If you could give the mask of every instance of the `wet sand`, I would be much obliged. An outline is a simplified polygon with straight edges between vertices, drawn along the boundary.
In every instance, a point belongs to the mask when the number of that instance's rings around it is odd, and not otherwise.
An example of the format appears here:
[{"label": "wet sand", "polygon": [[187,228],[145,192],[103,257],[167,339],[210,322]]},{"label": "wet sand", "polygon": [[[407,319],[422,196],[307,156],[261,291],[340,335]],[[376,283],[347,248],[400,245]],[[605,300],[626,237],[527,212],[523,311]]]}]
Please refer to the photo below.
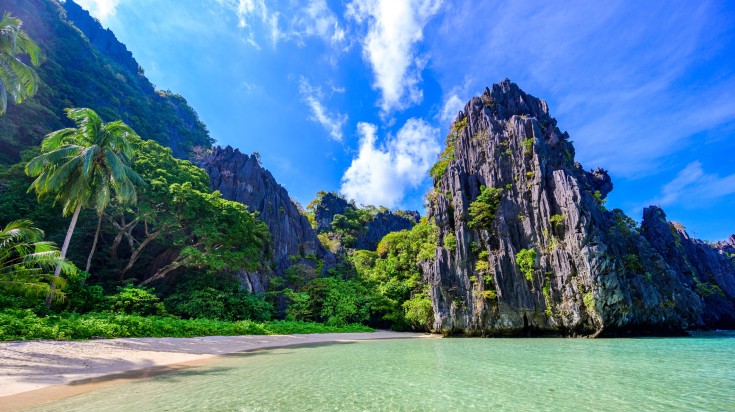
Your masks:
[{"label": "wet sand", "polygon": [[114,383],[118,381],[152,376],[204,363],[215,356],[279,347],[320,343],[383,339],[432,337],[424,334],[382,331],[369,333],[314,334],[298,335],[246,336],[220,336],[196,338],[130,338],[83,341],[20,341],[0,342],[0,411],[15,410],[88,391],[100,386]]}]

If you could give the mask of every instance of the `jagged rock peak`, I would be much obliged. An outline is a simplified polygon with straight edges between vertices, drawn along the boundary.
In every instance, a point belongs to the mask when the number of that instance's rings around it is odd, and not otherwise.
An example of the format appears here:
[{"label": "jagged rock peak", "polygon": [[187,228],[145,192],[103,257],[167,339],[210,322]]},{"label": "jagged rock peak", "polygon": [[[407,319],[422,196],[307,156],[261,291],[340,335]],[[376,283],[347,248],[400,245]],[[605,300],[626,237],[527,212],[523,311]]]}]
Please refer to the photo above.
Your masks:
[{"label": "jagged rock peak", "polygon": [[438,229],[438,245],[434,259],[421,263],[421,270],[430,288],[436,329],[448,333],[491,335],[515,335],[531,333],[601,335],[682,333],[685,328],[735,325],[732,288],[735,284],[735,267],[723,252],[704,242],[693,240],[668,223],[661,209],[647,209],[642,229],[620,210],[609,211],[604,207],[605,197],[612,189],[612,181],[604,169],[585,170],[574,159],[574,150],[567,133],[560,131],[545,102],[525,93],[507,79],[470,100],[451,126],[445,150],[431,172],[435,186],[428,196],[428,218]]},{"label": "jagged rock peak", "polygon": [[[259,216],[268,226],[272,237],[271,242],[275,264],[274,274],[281,277],[286,269],[295,263],[317,266],[314,257],[323,260],[325,270],[333,265],[335,261],[334,255],[322,246],[309,222],[289,196],[285,188],[278,184],[270,172],[261,165],[257,155],[247,155],[228,146],[213,148],[212,152],[199,161],[199,165],[206,170],[210,177],[211,189],[220,191],[224,198],[242,203]],[[270,274],[266,273],[244,274],[243,279],[251,290],[258,292],[266,290]]]},{"label": "jagged rock peak", "polygon": [[492,86],[492,88],[486,88],[483,94],[479,97],[473,97],[468,104],[474,107],[487,106],[492,109],[498,118],[503,119],[508,119],[515,115],[523,115],[536,118],[540,121],[544,123],[548,120],[556,124],[556,121],[550,118],[547,103],[544,101],[526,93],[515,84],[508,79],[505,80]]}]

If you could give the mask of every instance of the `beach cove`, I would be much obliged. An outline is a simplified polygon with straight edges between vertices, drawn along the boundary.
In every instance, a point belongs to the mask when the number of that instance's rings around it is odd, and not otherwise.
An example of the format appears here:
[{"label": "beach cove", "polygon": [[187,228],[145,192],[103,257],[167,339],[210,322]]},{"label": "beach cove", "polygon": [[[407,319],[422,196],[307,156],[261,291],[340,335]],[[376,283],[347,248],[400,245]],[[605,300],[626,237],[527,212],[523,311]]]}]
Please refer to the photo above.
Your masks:
[{"label": "beach cove", "polygon": [[289,346],[377,339],[402,339],[432,337],[437,335],[383,331],[369,333],[346,333],[256,336],[216,336],[196,338],[130,338],[81,341],[18,341],[0,342],[0,411],[15,410],[80,393],[98,387],[101,382],[111,382],[151,376],[205,363],[216,356]]}]

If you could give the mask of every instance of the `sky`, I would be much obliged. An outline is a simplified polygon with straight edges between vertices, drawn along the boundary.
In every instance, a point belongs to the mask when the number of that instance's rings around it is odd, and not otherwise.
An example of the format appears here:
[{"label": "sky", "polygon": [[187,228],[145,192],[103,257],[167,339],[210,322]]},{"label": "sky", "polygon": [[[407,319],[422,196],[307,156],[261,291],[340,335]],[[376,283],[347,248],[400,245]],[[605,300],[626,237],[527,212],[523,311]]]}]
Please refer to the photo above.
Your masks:
[{"label": "sky", "polygon": [[616,187],[608,198],[607,208],[620,208],[639,222],[644,206],[661,205],[670,220],[681,222],[691,234],[706,240],[721,240],[735,232],[735,23],[735,4],[731,1],[650,2],[638,1],[592,2],[587,1],[333,0],[77,0],[129,48],[155,86],[182,94],[205,122],[217,144],[237,147],[244,153],[260,152],[262,162],[297,202],[308,204],[319,190],[337,191],[358,203],[424,211],[422,196],[432,185],[427,173],[442,148],[451,121],[472,96],[480,95],[485,88],[508,77],[528,93],[546,100],[561,129],[569,132],[576,149],[576,159],[587,169],[600,166],[608,170]]}]

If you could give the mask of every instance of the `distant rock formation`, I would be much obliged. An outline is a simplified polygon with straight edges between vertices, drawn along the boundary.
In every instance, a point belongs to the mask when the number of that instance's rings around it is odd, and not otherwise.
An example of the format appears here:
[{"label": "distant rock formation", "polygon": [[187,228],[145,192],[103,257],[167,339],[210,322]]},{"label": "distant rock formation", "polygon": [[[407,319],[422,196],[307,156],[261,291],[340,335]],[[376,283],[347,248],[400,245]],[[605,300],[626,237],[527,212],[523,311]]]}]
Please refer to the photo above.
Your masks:
[{"label": "distant rock formation", "polygon": [[344,215],[347,210],[351,208],[355,209],[355,206],[351,204],[344,198],[332,192],[328,192],[322,196],[314,209],[314,216],[316,223],[316,229],[318,233],[328,232],[332,230],[332,223],[336,214]]},{"label": "distant rock formation", "polygon": [[269,228],[272,237],[271,244],[275,264],[272,273],[244,273],[242,278],[252,292],[261,292],[267,290],[270,275],[282,276],[287,268],[296,263],[317,267],[316,259],[322,259],[325,268],[333,266],[335,260],[334,255],[323,247],[306,217],[302,215],[289,196],[285,188],[278,184],[270,172],[262,166],[256,156],[249,156],[231,147],[214,147],[212,152],[200,161],[199,166],[205,169],[209,175],[212,189],[220,191],[224,198],[242,203],[248,207],[251,212],[257,212],[259,218],[263,220]]},{"label": "distant rock formation", "polygon": [[420,214],[416,211],[408,211],[400,213],[389,211],[380,211],[368,223],[364,234],[357,238],[356,249],[369,250],[374,251],[384,236],[390,233],[405,230],[409,230],[420,221]]},{"label": "distant rock formation", "polygon": [[667,221],[660,208],[647,208],[640,228],[620,210],[607,211],[604,205],[606,195],[613,189],[611,179],[603,169],[585,171],[574,159],[574,147],[549,114],[547,103],[524,92],[507,79],[470,100],[455,119],[443,159],[432,171],[435,188],[429,196],[429,221],[439,227],[439,246],[433,259],[420,264],[430,291],[435,317],[434,327],[442,332],[478,335],[512,335],[545,334],[611,336],[631,334],[678,334],[689,328],[735,327],[735,260],[730,254],[735,250],[735,238],[712,245],[690,238],[684,230]]},{"label": "distant rock formation", "polygon": [[[384,208],[374,210],[366,221],[360,222],[365,225],[355,232],[356,242],[354,248],[364,250],[375,250],[383,237],[392,232],[411,229],[420,219],[419,213],[415,211],[391,211]],[[331,191],[320,196],[314,208],[314,215],[317,233],[331,232],[333,229],[332,224],[336,215],[344,215],[350,211],[355,212],[359,209],[354,203],[349,202],[343,197]]]}]

